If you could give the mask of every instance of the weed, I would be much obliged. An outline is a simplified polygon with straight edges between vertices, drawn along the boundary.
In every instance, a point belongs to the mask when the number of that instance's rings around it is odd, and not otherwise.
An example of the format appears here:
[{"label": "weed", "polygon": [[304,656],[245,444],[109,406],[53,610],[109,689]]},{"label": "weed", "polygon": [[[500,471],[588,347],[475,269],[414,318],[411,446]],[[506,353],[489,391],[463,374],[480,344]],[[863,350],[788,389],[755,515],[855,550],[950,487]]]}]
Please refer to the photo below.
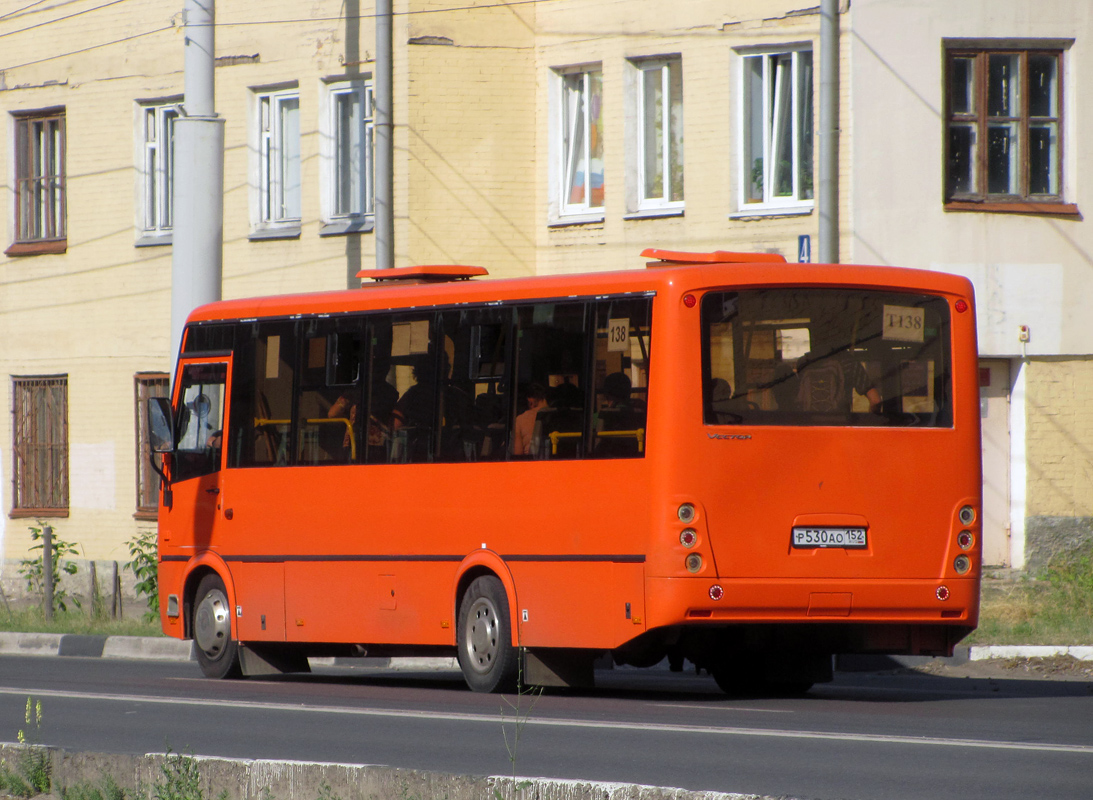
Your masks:
[{"label": "weed", "polygon": [[327,781],[324,780],[320,783],[317,800],[341,800],[340,796],[334,792],[332,788]]},{"label": "weed", "polygon": [[25,729],[20,729],[17,734],[18,743],[24,747],[17,760],[17,772],[13,773],[5,766],[3,780],[12,795],[26,797],[49,792],[51,785],[51,768],[52,764],[49,751],[41,745],[42,703],[28,696],[25,712]]},{"label": "weed", "polygon": [[108,775],[101,778],[97,784],[82,782],[72,787],[62,788],[60,794],[61,800],[131,800],[129,793],[117,785],[116,781]]},{"label": "weed", "polygon": [[[77,546],[59,537],[54,530],[52,538],[52,564],[53,610],[67,611],[68,602],[79,608],[81,604],[78,598],[69,596],[67,592],[60,584],[61,571],[71,576],[77,573],[77,565],[70,559],[62,567],[61,560],[79,555]],[[44,596],[45,589],[44,538],[43,531],[46,524],[39,520],[38,527],[30,526],[31,540],[37,543],[28,548],[31,553],[37,551],[37,555],[21,560],[18,571],[27,582],[27,587],[30,592]]]},{"label": "weed", "polygon": [[151,797],[155,800],[205,800],[205,794],[197,761],[191,756],[174,753],[168,748],[161,769],[161,776],[153,784]]},{"label": "weed", "polygon": [[155,531],[146,531],[129,540],[127,544],[132,560],[126,563],[125,568],[132,571],[137,580],[134,588],[138,596],[143,595],[146,599],[149,608],[144,617],[149,620],[158,619],[159,613],[157,536]]},{"label": "weed", "polygon": [[[526,655],[522,647],[518,659],[517,693],[514,700],[502,695],[500,709],[502,731],[508,756],[512,769],[513,793],[524,790],[527,782],[517,783],[516,778],[518,752],[521,735],[530,717],[532,711],[543,691],[543,687],[526,685],[523,679],[523,666]],[[495,800],[504,800],[500,790],[494,787]],[[513,714],[511,718],[506,715],[506,705]]]}]

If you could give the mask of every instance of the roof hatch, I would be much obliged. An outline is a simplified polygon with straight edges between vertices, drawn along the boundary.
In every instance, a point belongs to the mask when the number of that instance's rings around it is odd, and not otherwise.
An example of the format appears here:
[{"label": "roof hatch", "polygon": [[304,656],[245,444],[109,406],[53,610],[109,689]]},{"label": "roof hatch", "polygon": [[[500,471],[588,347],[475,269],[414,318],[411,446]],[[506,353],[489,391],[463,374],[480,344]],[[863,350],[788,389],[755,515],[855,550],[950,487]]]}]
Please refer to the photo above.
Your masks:
[{"label": "roof hatch", "polygon": [[489,275],[484,267],[457,265],[417,265],[384,269],[364,269],[356,273],[357,277],[364,278],[369,278],[378,283],[392,281],[405,282],[428,283],[467,280],[473,277]]},{"label": "roof hatch", "polygon": [[645,250],[640,254],[644,257],[658,259],[646,265],[651,268],[657,267],[723,263],[786,263],[786,259],[782,255],[771,253],[755,253],[720,251],[701,253],[670,251],[650,248]]}]

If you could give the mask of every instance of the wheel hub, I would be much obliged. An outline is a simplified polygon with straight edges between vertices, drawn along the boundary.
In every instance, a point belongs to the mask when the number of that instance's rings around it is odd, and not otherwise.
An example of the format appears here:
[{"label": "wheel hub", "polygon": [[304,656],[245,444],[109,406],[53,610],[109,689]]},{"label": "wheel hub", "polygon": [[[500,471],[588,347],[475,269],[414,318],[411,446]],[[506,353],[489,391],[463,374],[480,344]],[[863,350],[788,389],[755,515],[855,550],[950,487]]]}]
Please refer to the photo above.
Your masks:
[{"label": "wheel hub", "polygon": [[215,660],[223,653],[225,645],[230,639],[230,617],[227,599],[223,592],[219,590],[209,591],[201,600],[194,616],[194,638],[201,651],[211,660]]},{"label": "wheel hub", "polygon": [[478,672],[488,672],[496,660],[498,653],[498,634],[499,626],[497,613],[492,603],[486,598],[477,598],[471,607],[466,632],[465,645],[472,667]]}]

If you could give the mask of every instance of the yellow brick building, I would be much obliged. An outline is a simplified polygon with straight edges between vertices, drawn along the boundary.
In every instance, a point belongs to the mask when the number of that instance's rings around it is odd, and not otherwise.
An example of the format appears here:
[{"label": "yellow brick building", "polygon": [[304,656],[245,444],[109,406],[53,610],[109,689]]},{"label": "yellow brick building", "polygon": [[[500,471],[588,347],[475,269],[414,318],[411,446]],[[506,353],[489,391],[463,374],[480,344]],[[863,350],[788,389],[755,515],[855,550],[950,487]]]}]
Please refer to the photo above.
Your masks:
[{"label": "yellow brick building", "polygon": [[[802,236],[815,243],[820,220],[815,201],[820,15],[816,6],[786,0],[394,0],[395,262],[471,263],[506,276],[638,267],[642,248],[774,251],[796,261]],[[990,477],[991,561],[1012,566],[1041,563],[1054,550],[1090,538],[1093,525],[1093,360],[1093,325],[1080,307],[1093,289],[1093,235],[1080,214],[1092,205],[1093,157],[1075,145],[1093,126],[1093,111],[1076,101],[1082,76],[1092,74],[1093,11],[1085,4],[1045,0],[1032,18],[1021,0],[929,1],[909,9],[875,0],[843,1],[840,11],[840,259],[946,270],[970,275],[979,292],[981,349],[999,383],[983,414],[1006,470]],[[182,0],[49,5],[0,0],[0,204],[6,224],[0,274],[0,395],[12,413],[0,418],[6,586],[29,544],[28,526],[42,518],[90,559],[125,561],[127,540],[154,527],[149,478],[139,456],[138,397],[160,391],[170,367],[171,244],[169,131],[184,98]],[[225,119],[223,297],[352,287],[356,271],[376,263],[370,188],[371,92],[375,66],[374,6],[367,0],[255,3],[223,0],[216,5],[216,110]],[[1025,153],[1025,173],[1045,185],[965,186],[961,131],[979,122],[960,116],[953,77],[970,62],[1004,56],[1057,88],[1054,107],[1025,124],[1047,131],[1048,163]]]}]

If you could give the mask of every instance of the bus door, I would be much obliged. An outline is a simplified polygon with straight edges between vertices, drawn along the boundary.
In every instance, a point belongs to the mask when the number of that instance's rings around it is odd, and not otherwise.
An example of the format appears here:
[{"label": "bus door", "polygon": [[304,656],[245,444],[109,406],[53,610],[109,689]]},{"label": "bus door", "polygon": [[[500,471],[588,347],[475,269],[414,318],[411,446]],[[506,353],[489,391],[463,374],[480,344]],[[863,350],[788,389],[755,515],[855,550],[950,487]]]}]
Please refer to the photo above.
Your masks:
[{"label": "bus door", "polygon": [[173,499],[167,511],[167,525],[161,525],[163,544],[198,552],[216,545],[218,528],[222,526],[223,504],[222,470],[229,385],[230,358],[184,358],[180,362],[174,397],[175,437],[175,450],[172,456],[170,474]]}]

